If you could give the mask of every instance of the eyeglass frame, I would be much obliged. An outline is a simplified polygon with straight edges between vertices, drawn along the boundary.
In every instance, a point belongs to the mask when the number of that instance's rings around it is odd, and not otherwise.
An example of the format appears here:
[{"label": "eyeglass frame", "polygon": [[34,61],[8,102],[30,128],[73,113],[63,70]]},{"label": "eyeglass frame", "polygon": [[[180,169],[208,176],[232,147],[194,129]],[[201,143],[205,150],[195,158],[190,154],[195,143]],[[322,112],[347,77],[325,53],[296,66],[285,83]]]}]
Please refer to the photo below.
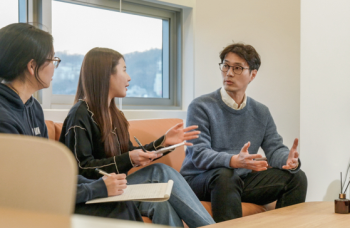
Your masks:
[{"label": "eyeglass frame", "polygon": [[59,65],[62,60],[58,57],[54,57],[53,59],[47,59],[47,61],[57,62],[57,64],[56,66],[54,62],[55,68],[56,69],[57,69]]},{"label": "eyeglass frame", "polygon": [[[238,75],[241,75],[244,69],[250,69],[248,66],[247,68],[240,66],[231,66],[227,64],[223,63],[219,63],[219,69],[223,72],[227,72],[231,69],[229,68],[232,68],[233,72]],[[233,67],[239,67],[241,68],[241,72],[239,73],[237,73],[235,72]],[[228,70],[227,71],[223,71],[221,68],[221,65],[226,65],[228,66]]]}]

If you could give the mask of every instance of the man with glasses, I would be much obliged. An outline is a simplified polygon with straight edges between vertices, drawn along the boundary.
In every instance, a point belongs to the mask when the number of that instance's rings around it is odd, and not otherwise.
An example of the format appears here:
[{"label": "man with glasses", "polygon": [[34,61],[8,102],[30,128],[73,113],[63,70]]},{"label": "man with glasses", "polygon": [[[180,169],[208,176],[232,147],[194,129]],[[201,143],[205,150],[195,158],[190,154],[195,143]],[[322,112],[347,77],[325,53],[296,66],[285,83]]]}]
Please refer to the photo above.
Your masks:
[{"label": "man with glasses", "polygon": [[[219,222],[241,217],[242,213],[241,201],[263,205],[277,201],[276,209],[306,201],[307,180],[304,172],[300,170],[301,164],[297,153],[298,139],[296,139],[290,151],[283,143],[282,138],[278,133],[272,117],[267,107],[246,95],[246,89],[256,76],[261,63],[259,55],[251,45],[245,45],[241,43],[235,43],[224,48],[220,54],[221,62],[218,67],[221,71],[223,85],[220,89],[195,99],[188,108],[187,125],[198,125],[202,135],[193,141],[193,146],[187,147],[185,160],[180,171],[201,201],[211,201],[213,216],[215,221]],[[260,147],[264,150],[267,160],[257,153]]]}]

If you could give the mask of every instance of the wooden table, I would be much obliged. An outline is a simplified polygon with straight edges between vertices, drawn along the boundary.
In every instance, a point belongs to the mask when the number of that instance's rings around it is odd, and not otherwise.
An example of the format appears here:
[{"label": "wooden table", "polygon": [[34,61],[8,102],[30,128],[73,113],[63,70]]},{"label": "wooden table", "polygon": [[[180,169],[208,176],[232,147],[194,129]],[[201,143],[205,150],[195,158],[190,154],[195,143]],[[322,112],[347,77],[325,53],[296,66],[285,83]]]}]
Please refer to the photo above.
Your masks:
[{"label": "wooden table", "polygon": [[248,228],[275,228],[279,228],[316,227],[325,228],[350,227],[350,214],[338,214],[334,213],[334,202],[307,202],[283,208],[261,213],[240,218],[223,222],[208,226],[204,226],[207,228],[233,228],[241,227]]},{"label": "wooden table", "polygon": [[159,228],[170,228],[167,226],[162,226],[148,223],[148,224],[137,222],[96,217],[92,216],[76,215],[69,216],[35,212],[15,209],[12,209],[0,207],[0,228],[8,228],[12,227],[17,228],[71,228],[123,228],[127,227],[138,228],[148,228],[152,227]]}]

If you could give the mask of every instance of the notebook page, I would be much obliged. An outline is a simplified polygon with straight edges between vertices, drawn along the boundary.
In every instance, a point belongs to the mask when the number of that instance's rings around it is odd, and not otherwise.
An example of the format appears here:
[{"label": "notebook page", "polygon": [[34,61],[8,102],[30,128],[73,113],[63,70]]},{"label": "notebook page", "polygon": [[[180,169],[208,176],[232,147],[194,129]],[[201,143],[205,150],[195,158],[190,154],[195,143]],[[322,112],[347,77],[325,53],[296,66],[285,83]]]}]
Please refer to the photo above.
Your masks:
[{"label": "notebook page", "polygon": [[[128,185],[123,194],[121,195],[104,198],[101,198],[88,201],[87,204],[94,203],[110,202],[119,201],[143,200],[152,199],[162,199],[171,197],[166,195],[167,192],[169,195],[169,183],[171,183],[171,187],[172,187],[173,181],[171,180],[170,179],[168,183],[154,183],[144,184]],[[171,193],[171,188],[170,190]],[[156,201],[158,200],[153,200]]]}]

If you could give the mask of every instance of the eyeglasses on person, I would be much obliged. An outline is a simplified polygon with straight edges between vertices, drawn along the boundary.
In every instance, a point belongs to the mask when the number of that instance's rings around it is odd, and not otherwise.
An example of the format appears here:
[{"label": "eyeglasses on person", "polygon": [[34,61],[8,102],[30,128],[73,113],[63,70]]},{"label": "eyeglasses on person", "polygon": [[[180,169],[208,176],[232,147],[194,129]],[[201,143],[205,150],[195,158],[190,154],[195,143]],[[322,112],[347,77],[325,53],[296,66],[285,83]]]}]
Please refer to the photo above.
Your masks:
[{"label": "eyeglasses on person", "polygon": [[61,59],[57,57],[52,58],[54,59],[47,59],[48,61],[52,61],[55,67],[55,68],[59,68],[58,67],[61,61]]},{"label": "eyeglasses on person", "polygon": [[243,71],[245,69],[249,69],[249,67],[247,68],[245,68],[241,66],[231,66],[225,63],[219,63],[219,69],[224,72],[230,71],[229,70],[231,67],[234,73],[235,74],[240,75]]}]

